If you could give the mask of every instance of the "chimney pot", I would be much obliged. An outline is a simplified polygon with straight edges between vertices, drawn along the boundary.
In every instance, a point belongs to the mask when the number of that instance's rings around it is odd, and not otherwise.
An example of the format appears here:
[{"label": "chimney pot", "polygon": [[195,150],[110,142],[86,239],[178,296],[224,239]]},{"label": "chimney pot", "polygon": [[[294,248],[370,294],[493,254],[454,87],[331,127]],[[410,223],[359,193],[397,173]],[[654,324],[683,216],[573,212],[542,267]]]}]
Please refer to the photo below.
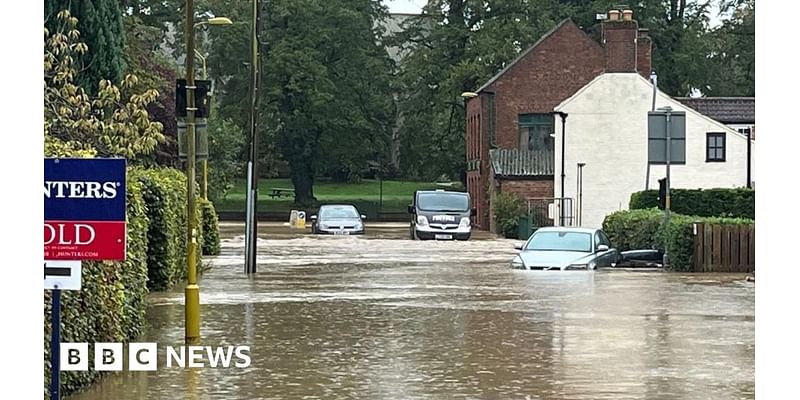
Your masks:
[{"label": "chimney pot", "polygon": [[624,21],[628,21],[632,20],[633,12],[633,11],[629,9],[625,9],[622,13],[623,19]]},{"label": "chimney pot", "polygon": [[610,10],[608,13],[608,19],[611,21],[618,21],[620,16],[620,11],[618,10]]}]

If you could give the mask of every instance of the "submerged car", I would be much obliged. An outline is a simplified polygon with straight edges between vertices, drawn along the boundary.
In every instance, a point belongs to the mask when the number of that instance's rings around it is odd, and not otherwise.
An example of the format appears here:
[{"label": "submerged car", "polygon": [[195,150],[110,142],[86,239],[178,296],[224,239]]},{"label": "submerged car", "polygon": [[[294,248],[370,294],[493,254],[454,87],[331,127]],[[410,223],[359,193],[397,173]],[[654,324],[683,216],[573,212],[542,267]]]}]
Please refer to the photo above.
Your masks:
[{"label": "submerged car", "polygon": [[527,241],[524,245],[515,246],[520,252],[511,262],[512,268],[530,270],[594,270],[598,268],[611,267],[616,265],[620,258],[619,252],[611,246],[610,241],[605,233],[599,229],[568,227],[545,227],[537,230]]},{"label": "submerged car", "polygon": [[312,227],[312,232],[318,234],[351,235],[364,234],[364,227],[363,220],[365,216],[360,214],[354,206],[350,205],[324,205],[319,208],[318,215],[311,215]]}]

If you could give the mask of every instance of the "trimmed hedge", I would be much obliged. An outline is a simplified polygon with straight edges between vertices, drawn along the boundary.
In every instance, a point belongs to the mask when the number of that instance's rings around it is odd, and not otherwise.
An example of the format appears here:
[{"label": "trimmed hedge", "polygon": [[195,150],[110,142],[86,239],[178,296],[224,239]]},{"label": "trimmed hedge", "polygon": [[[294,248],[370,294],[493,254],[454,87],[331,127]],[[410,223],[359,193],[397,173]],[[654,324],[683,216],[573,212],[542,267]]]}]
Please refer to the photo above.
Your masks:
[{"label": "trimmed hedge", "polygon": [[[730,189],[717,188],[715,189],[670,189],[671,205],[671,210],[675,213],[686,215],[695,215],[703,217],[725,217],[755,219],[755,190],[743,188]],[[629,209],[645,209],[658,207],[658,190],[648,190],[632,193],[629,205]]]},{"label": "trimmed hedge", "polygon": [[202,223],[202,255],[218,255],[220,251],[220,239],[218,223],[218,217],[212,202],[204,199],[199,199],[200,205],[202,213],[201,217]]},{"label": "trimmed hedge", "polygon": [[[141,169],[137,168],[132,172],[143,186],[143,195],[147,208],[150,225],[147,233],[150,245],[148,249],[148,289],[156,291],[167,290],[186,277],[186,254],[187,218],[186,206],[187,202],[186,177],[182,172],[171,168]],[[198,229],[198,246],[197,263],[199,271],[201,263],[202,235],[200,202],[198,200],[195,225]]]},{"label": "trimmed hedge", "polygon": [[[134,339],[140,335],[145,325],[145,315],[147,288],[147,258],[149,220],[142,194],[144,188],[130,173],[127,178],[127,237],[126,260],[122,262],[82,262],[82,289],[78,291],[61,291],[61,342],[126,342]],[[90,369],[89,371],[64,371],[61,375],[62,393],[68,394],[88,385],[98,378],[101,373]],[[45,291],[44,300],[45,398],[49,398],[50,368],[51,299],[49,291]]]},{"label": "trimmed hedge", "polygon": [[[139,167],[128,167],[126,183],[127,239],[126,258],[125,262],[82,262],[82,291],[62,291],[61,326],[61,342],[128,342],[140,336],[145,326],[145,314],[148,289],[163,290],[186,278],[186,178],[180,171],[172,169],[146,169]],[[199,199],[196,221],[199,228],[198,273],[201,265],[200,250],[209,246],[219,252],[219,234],[214,206]],[[89,385],[101,376],[101,372],[90,369],[89,371],[64,371],[61,376],[62,392],[68,394]],[[50,363],[51,305],[50,291],[44,291],[45,398],[49,398]],[[206,217],[200,225],[201,216],[207,213],[214,218]],[[90,359],[94,349],[90,346]]]},{"label": "trimmed hedge", "polygon": [[647,249],[665,250],[665,242],[669,249],[670,268],[679,271],[693,271],[692,261],[694,253],[693,223],[730,224],[754,224],[753,220],[738,218],[729,218],[689,216],[671,213],[670,223],[666,227],[663,211],[655,208],[651,209],[620,211],[607,215],[603,223],[603,229],[608,235],[613,245],[620,251]]}]

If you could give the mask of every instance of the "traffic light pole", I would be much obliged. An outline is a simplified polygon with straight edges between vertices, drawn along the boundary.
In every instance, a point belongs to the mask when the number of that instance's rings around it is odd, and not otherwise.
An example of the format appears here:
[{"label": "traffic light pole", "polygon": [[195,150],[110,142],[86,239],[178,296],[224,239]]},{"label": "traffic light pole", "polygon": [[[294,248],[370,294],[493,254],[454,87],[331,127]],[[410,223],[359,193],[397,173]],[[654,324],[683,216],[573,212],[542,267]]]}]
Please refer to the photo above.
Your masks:
[{"label": "traffic light pole", "polygon": [[[670,132],[671,126],[671,111],[668,107],[666,110],[666,178],[665,201],[665,226],[668,230],[670,222],[670,175],[671,153],[671,136]],[[663,266],[665,269],[669,268],[669,260],[668,256],[669,252],[668,248],[669,246],[668,240],[665,235]]]},{"label": "traffic light pole", "polygon": [[250,145],[248,169],[246,222],[245,243],[245,274],[253,274],[257,272],[257,211],[258,189],[258,138],[257,127],[258,89],[258,74],[258,39],[257,34],[258,10],[259,0],[252,0],[252,24],[250,74],[251,81],[250,94]]}]

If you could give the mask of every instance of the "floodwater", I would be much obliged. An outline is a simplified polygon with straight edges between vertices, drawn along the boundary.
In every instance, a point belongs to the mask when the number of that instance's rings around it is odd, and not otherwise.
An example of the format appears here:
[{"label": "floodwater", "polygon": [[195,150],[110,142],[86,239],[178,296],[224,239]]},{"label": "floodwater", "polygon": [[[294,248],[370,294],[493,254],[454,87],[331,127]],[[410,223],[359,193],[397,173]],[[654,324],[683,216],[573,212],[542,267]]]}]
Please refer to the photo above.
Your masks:
[{"label": "floodwater", "polygon": [[479,234],[467,242],[422,242],[408,240],[408,227],[401,225],[368,226],[366,237],[317,237],[276,226],[260,229],[257,275],[249,279],[243,273],[243,224],[223,226],[223,249],[201,280],[202,343],[209,346],[249,345],[252,364],[246,368],[166,368],[163,347],[183,345],[183,290],[153,294],[147,316],[151,325],[141,341],[159,343],[159,370],[147,372],[126,371],[113,374],[70,400],[122,399],[686,399],[753,399],[755,395],[755,283],[745,282],[742,275],[698,275],[639,271],[551,272],[510,270],[514,241]]}]

